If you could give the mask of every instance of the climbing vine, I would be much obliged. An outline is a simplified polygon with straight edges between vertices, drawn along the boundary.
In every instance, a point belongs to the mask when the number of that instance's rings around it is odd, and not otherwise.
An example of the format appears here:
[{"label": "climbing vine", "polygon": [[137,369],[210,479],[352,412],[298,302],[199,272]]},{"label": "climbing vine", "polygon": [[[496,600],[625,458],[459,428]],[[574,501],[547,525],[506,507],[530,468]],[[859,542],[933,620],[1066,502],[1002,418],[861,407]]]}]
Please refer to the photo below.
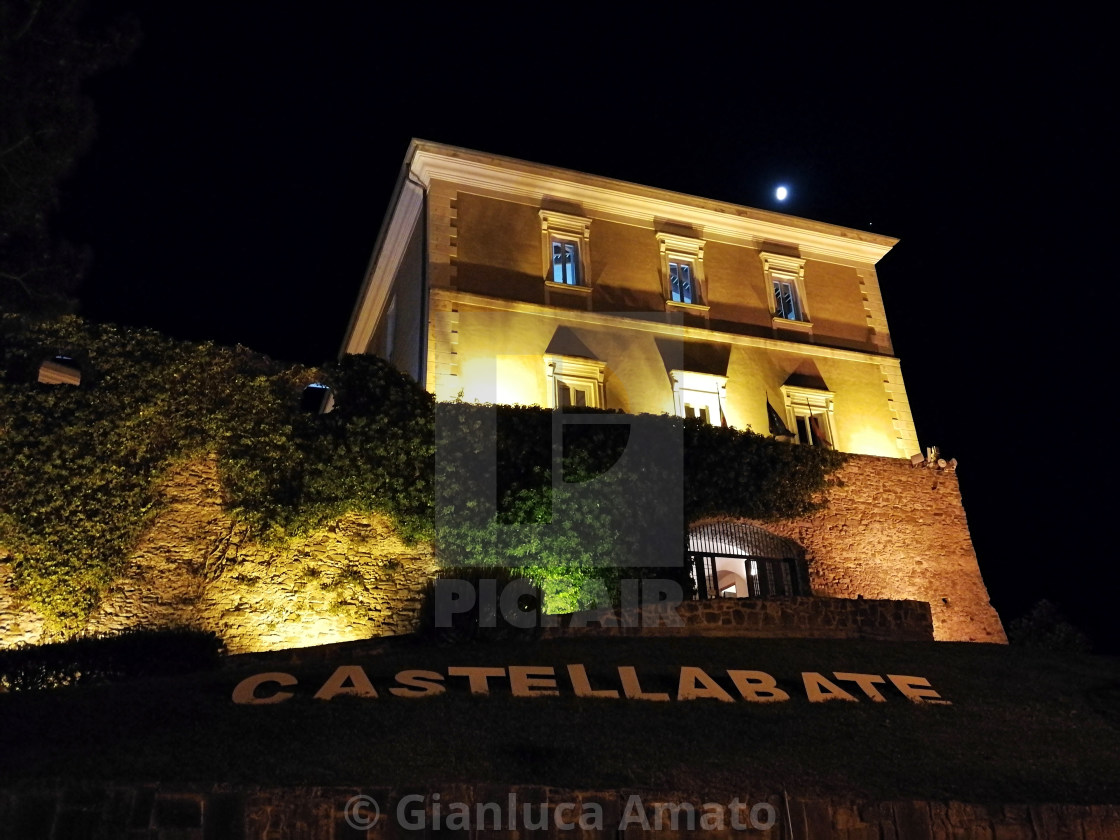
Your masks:
[{"label": "climbing vine", "polygon": [[[176,341],[153,331],[87,323],[76,318],[34,323],[5,315],[0,326],[0,559],[9,564],[17,591],[65,632],[79,630],[160,506],[159,481],[174,464],[206,454],[217,454],[227,508],[262,539],[283,540],[316,528],[350,511],[387,513],[407,540],[434,540],[443,564],[519,566],[545,586],[554,608],[579,606],[590,587],[602,592],[626,569],[642,569],[663,546],[667,525],[718,515],[772,520],[811,511],[843,456],[822,449],[792,446],[753,434],[668,417],[601,415],[601,422],[564,423],[544,408],[439,404],[414,382],[374,357],[354,356],[317,368],[281,364],[245,348]],[[39,364],[62,355],[82,370],[80,386],[38,384]],[[303,409],[300,396],[313,381],[331,387],[336,407],[326,415]]]}]

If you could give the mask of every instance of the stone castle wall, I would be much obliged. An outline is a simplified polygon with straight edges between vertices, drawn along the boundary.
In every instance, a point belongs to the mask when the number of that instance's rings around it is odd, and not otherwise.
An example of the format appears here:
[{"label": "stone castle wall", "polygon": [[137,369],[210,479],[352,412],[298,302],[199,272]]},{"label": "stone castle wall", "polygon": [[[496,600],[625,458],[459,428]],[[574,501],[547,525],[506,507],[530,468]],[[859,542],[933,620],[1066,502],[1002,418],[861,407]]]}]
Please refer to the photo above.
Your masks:
[{"label": "stone castle wall", "polygon": [[725,598],[686,601],[675,608],[676,616],[668,615],[660,607],[633,607],[618,611],[590,611],[554,617],[558,626],[545,628],[543,636],[613,635],[618,636],[691,636],[769,638],[871,639],[901,641],[933,641],[933,629],[929,604],[913,601],[811,597],[770,598]]},{"label": "stone castle wall", "polygon": [[[1007,840],[1116,840],[1120,808],[1114,805],[1036,804],[980,804],[932,800],[870,801],[840,796],[813,798],[745,790],[735,796],[745,809],[727,799],[715,802],[722,822],[699,828],[706,800],[681,791],[619,790],[571,790],[534,786],[462,784],[439,788],[443,820],[450,811],[447,803],[496,803],[507,821],[512,796],[518,829],[495,831],[491,812],[485,829],[435,832],[435,813],[429,808],[422,818],[415,807],[397,813],[402,792],[389,789],[240,787],[225,785],[188,787],[129,785],[97,787],[33,788],[0,791],[0,839],[71,840],[76,837],[143,837],[158,840],[265,840],[279,837],[324,840],[426,836],[578,838],[612,838],[743,837],[788,840],[803,838],[937,840],[992,837]],[[687,812],[679,809],[675,831],[670,806],[688,803],[695,809],[694,830],[688,830]],[[762,826],[774,821],[768,830],[743,830],[756,803],[764,806],[754,814]],[[378,818],[373,822],[372,801],[378,803]],[[586,813],[584,830],[573,824]],[[364,796],[359,809],[350,804],[358,796]],[[471,820],[477,820],[475,807],[470,808]],[[413,826],[422,823],[428,831]]]},{"label": "stone castle wall", "polygon": [[853,455],[835,477],[837,484],[830,489],[828,506],[816,514],[788,522],[762,523],[767,529],[796,541],[806,549],[813,595],[841,598],[898,599],[925,601],[931,605],[935,639],[943,641],[969,641],[1003,643],[1007,641],[999,616],[991,605],[972,543],[955,471],[913,467],[907,460]]},{"label": "stone castle wall", "polygon": [[[404,545],[384,517],[350,515],[324,529],[278,547],[256,542],[224,512],[216,460],[209,458],[180,466],[164,482],[165,505],[88,624],[88,632],[109,632],[136,626],[193,626],[218,633],[232,652],[273,650],[405,633],[416,630],[422,592],[437,568],[430,544]],[[937,640],[1006,642],[999,617],[990,605],[971,542],[955,473],[918,467],[899,459],[854,455],[838,473],[825,510],[802,519],[762,525],[805,546],[814,596],[865,601],[828,609],[821,605],[793,609],[791,603],[757,604],[740,608],[742,625],[730,613],[716,621],[697,614],[698,627],[740,626],[779,636],[783,626],[793,635],[864,633],[863,638],[894,625],[910,638],[912,616],[900,607],[870,614],[871,602],[921,601],[931,605],[934,636]],[[20,604],[0,563],[0,647],[49,640],[43,618]]]},{"label": "stone castle wall", "polygon": [[[216,460],[208,459],[180,466],[164,482],[165,506],[130,558],[126,570],[105,595],[86,628],[93,634],[138,627],[190,626],[218,633],[232,653],[283,649],[412,632],[417,624],[422,592],[436,569],[430,544],[406,545],[397,537],[387,517],[349,515],[322,530],[277,547],[256,542],[224,512]],[[20,607],[0,568],[0,646],[45,641],[44,621],[30,610]]]}]

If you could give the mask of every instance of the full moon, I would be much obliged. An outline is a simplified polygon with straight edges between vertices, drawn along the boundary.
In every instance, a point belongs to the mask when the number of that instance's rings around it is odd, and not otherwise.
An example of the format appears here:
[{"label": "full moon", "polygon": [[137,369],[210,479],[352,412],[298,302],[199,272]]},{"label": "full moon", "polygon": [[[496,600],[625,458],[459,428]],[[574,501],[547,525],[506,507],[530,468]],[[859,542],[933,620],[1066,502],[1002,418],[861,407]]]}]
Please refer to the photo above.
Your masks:
[{"label": "full moon", "polygon": [[786,199],[788,195],[788,189],[784,186],[779,186],[775,193],[777,200],[782,201]]}]

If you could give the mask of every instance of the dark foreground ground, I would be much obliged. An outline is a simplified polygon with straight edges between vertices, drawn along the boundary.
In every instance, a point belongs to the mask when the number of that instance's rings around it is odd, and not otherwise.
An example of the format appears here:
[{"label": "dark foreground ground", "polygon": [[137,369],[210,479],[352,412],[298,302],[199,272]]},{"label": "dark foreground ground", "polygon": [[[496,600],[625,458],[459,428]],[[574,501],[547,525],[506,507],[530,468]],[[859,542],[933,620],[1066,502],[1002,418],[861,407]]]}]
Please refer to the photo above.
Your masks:
[{"label": "dark foreground ground", "polygon": [[[960,801],[1120,803],[1120,659],[1057,655],[987,645],[796,640],[688,639],[611,639],[489,642],[444,646],[407,638],[227,659],[221,670],[100,686],[0,695],[0,786],[63,781],[401,786],[464,782],[606,789],[628,787],[695,791],[711,796],[760,784],[798,794],[851,794],[880,799],[951,799]],[[268,672],[287,674],[296,679],[288,701],[259,705],[234,703],[234,688],[247,677]],[[619,667],[632,667],[644,694],[668,694],[668,700],[579,697],[567,665],[584,664],[591,689],[625,693]],[[764,671],[790,699],[765,703],[745,701],[728,671]],[[553,668],[556,696],[513,696],[509,667]],[[804,672],[821,674],[859,700],[810,702]],[[433,671],[426,684],[446,687],[438,696],[401,697],[399,671]],[[912,702],[887,676],[923,677],[945,703]],[[682,669],[700,668],[712,683],[686,669],[684,682],[733,699],[678,700]],[[469,677],[448,672],[463,667],[504,669],[486,681],[490,694],[471,693]],[[337,696],[328,700],[314,698],[339,666],[362,666],[336,677]],[[864,681],[884,698],[874,703],[856,680],[835,674],[875,675],[883,682]],[[529,692],[550,690],[548,675],[527,674]],[[378,697],[352,696],[365,674]],[[256,697],[270,697],[283,687],[271,681],[256,688]]]}]

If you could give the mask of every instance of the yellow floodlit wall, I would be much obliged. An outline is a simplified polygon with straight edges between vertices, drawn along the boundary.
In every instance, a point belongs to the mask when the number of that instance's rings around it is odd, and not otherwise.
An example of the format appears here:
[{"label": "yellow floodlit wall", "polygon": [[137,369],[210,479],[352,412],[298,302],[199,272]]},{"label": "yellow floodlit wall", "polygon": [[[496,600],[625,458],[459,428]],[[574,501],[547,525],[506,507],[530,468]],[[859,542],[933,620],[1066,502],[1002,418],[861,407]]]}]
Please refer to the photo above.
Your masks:
[{"label": "yellow floodlit wall", "polygon": [[[540,405],[556,402],[545,359],[562,357],[600,365],[603,407],[632,412],[673,413],[683,404],[674,394],[673,371],[691,371],[719,382],[719,416],[711,420],[769,435],[768,402],[795,433],[795,410],[785,403],[809,393],[827,408],[833,444],[848,452],[906,459],[920,450],[898,360],[894,357],[874,264],[896,243],[883,236],[416,140],[408,158],[409,179],[390,214],[344,346],[345,352],[375,352],[419,376],[438,399]],[[550,282],[550,238],[558,233],[579,244],[579,282],[573,287]],[[698,298],[690,305],[669,300],[668,261],[689,260]],[[775,310],[774,283],[781,275],[794,286],[801,315],[788,320]],[[422,208],[412,193],[423,190]]]}]

